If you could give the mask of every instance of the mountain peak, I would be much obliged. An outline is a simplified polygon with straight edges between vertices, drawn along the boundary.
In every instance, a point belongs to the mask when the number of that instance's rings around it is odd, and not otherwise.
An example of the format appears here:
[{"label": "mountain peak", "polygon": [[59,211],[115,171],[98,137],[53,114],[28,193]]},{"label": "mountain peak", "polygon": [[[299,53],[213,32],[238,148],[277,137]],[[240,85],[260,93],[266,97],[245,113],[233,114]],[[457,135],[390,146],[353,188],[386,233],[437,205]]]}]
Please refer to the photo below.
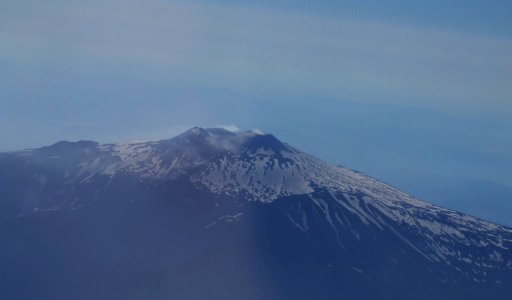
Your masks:
[{"label": "mountain peak", "polygon": [[[171,226],[169,230],[178,230],[191,222],[198,222],[193,232],[199,229],[209,238],[212,231],[224,229],[232,223],[248,222],[228,232],[268,225],[270,235],[283,231],[272,243],[285,242],[276,249],[286,247],[290,237],[313,238],[311,245],[322,245],[339,254],[322,263],[327,268],[328,275],[348,269],[348,279],[368,273],[371,279],[381,271],[370,271],[383,261],[389,266],[401,267],[410,262],[415,273],[421,265],[428,279],[436,271],[435,283],[444,286],[448,281],[460,282],[461,278],[471,283],[492,283],[493,279],[512,278],[512,230],[418,200],[384,183],[358,172],[331,165],[284,143],[271,134],[254,131],[233,132],[222,128],[205,128],[195,127],[173,139],[151,142],[97,145],[93,142],[62,142],[33,151],[11,153],[0,157],[0,177],[3,197],[0,203],[0,217],[12,217],[17,222],[34,214],[65,214],[68,209],[78,213],[113,209],[116,213],[107,213],[109,225],[111,215],[120,216],[118,208],[133,208],[136,213],[148,214],[145,206],[160,201],[155,212],[164,217],[165,222],[157,222],[159,227],[168,220],[184,222]],[[317,258],[327,253],[310,252],[305,258]],[[300,251],[305,244],[301,242],[291,246],[292,251]],[[375,282],[362,279],[360,287]],[[229,241],[224,237],[210,241]],[[133,218],[127,218],[127,224],[132,224]],[[183,218],[187,213],[193,213],[192,217]],[[195,245],[189,249],[204,249]],[[82,218],[94,222],[96,218]],[[507,282],[503,281],[503,286],[510,286]]]},{"label": "mountain peak", "polygon": [[[246,147],[251,150],[263,149],[272,151],[275,153],[279,153],[284,150],[288,150],[284,143],[271,134],[255,134],[246,139],[245,144]],[[253,133],[252,131],[249,132]]]},{"label": "mountain peak", "polygon": [[258,129],[246,130],[247,131],[235,130],[227,129],[223,127],[204,127],[195,126],[177,136],[207,136],[211,135],[226,136],[235,136],[242,137],[246,136],[263,135],[267,134]]},{"label": "mountain peak", "polygon": [[258,129],[243,131],[236,131],[236,132],[222,128],[210,128],[194,127],[177,136],[168,140],[169,141],[181,143],[194,147],[206,147],[216,151],[222,150],[234,152],[251,151],[253,152],[259,149],[271,151],[278,153],[284,150],[286,150],[287,146],[273,135],[264,133]]},{"label": "mountain peak", "polygon": [[39,149],[54,152],[64,152],[82,149],[93,148],[98,146],[99,144],[97,142],[85,140],[80,140],[75,142],[64,140],[63,140],[50,145]]}]

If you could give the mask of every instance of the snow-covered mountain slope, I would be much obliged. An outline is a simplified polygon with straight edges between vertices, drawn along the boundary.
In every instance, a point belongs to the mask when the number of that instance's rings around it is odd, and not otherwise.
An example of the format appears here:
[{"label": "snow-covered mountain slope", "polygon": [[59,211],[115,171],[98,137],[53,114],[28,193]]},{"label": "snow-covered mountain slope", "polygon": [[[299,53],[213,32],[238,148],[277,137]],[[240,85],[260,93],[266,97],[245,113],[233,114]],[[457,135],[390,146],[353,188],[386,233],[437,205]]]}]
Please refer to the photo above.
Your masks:
[{"label": "snow-covered mountain slope", "polygon": [[[221,241],[233,227],[251,228],[263,221],[261,228],[274,224],[281,229],[288,228],[281,236],[274,236],[275,228],[263,234],[276,238],[278,244],[286,240],[288,235],[296,235],[297,243],[311,243],[321,248],[313,251],[317,255],[329,257],[328,272],[333,272],[334,260],[345,269],[332,278],[349,271],[364,278],[354,284],[362,284],[380,274],[364,261],[388,262],[396,272],[418,269],[418,282],[429,282],[431,289],[440,293],[443,284],[450,285],[450,295],[493,295],[497,297],[512,290],[503,287],[512,277],[512,230],[508,228],[421,201],[366,175],[341,167],[333,166],[280,141],[272,135],[257,131],[233,132],[222,129],[205,129],[196,127],[174,138],[155,142],[140,142],[101,145],[94,142],[60,142],[48,147],[0,154],[0,215],[8,222],[43,218],[52,213],[62,214],[88,212],[107,207],[139,206],[157,199],[178,203],[178,199],[190,199],[173,210],[173,214],[194,214],[194,227],[208,236],[215,232]],[[459,294],[459,289],[469,288],[480,291]],[[400,289],[391,285],[389,295]],[[428,291],[428,286],[416,282],[423,290]],[[224,247],[218,245],[213,241],[213,248]],[[361,251],[370,253],[362,256]]]}]

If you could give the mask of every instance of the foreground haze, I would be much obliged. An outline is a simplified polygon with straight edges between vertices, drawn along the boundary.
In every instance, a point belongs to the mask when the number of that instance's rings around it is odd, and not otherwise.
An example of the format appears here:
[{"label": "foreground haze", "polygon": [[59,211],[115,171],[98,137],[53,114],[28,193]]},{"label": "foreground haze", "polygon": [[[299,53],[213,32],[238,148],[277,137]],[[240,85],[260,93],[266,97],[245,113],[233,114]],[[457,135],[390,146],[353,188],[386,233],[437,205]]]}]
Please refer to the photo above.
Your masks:
[{"label": "foreground haze", "polygon": [[242,132],[195,127],[174,138],[160,141],[117,144],[99,144],[91,141],[63,142],[36,149],[0,153],[0,244],[0,298],[5,299],[412,299],[508,299],[512,292],[512,229],[421,201],[375,179],[343,167],[330,165],[258,130]]}]

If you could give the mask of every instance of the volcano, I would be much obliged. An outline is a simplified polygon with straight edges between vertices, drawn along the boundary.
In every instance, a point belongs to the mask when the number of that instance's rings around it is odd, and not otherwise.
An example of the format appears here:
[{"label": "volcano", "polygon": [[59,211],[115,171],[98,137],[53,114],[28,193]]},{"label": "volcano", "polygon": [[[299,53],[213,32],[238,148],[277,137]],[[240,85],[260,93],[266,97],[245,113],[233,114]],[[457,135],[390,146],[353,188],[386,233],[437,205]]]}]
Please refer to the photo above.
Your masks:
[{"label": "volcano", "polygon": [[223,129],[195,127],[176,137],[160,141],[111,144],[100,144],[91,141],[61,142],[42,148],[0,153],[0,299],[395,299],[509,299],[512,295],[512,229],[422,201],[362,173],[324,162],[260,131],[231,132]]}]

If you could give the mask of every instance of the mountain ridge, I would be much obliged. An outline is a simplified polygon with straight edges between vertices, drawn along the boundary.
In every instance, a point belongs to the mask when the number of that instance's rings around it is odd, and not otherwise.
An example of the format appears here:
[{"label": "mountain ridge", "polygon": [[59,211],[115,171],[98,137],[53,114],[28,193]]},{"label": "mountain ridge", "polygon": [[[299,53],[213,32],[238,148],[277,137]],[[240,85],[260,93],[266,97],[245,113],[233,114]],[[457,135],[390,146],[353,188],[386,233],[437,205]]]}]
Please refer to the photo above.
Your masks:
[{"label": "mountain ridge", "polygon": [[[353,284],[366,284],[375,276],[379,276],[358,252],[367,253],[367,260],[389,264],[390,270],[397,272],[418,266],[421,271],[417,282],[410,283],[431,296],[419,282],[427,281],[439,291],[447,283],[455,294],[463,287],[473,291],[482,289],[500,291],[507,281],[505,274],[512,274],[512,229],[421,201],[362,173],[331,165],[282,142],[272,135],[253,131],[239,132],[195,127],[174,138],[159,141],[113,144],[98,144],[94,142],[60,142],[48,147],[0,154],[0,180],[5,198],[0,203],[3,219],[11,225],[41,219],[52,222],[52,215],[95,215],[107,210],[117,216],[119,209],[128,211],[136,219],[147,217],[139,215],[153,205],[174,207],[152,212],[164,219],[158,222],[178,222],[185,232],[204,237],[213,248],[225,248],[229,252],[246,243],[244,236],[263,239],[255,255],[274,255],[264,246],[266,237],[299,256],[302,252],[329,257],[322,268],[312,257],[307,259],[312,275],[333,272],[331,265],[345,266],[331,278],[353,273],[363,278]],[[287,244],[288,235],[295,236],[292,245],[304,245],[308,250],[300,250]],[[357,266],[343,258],[343,254],[360,262]],[[291,270],[280,262],[273,262],[284,272]],[[174,227],[168,229],[178,237],[184,234]],[[402,288],[391,284],[389,295]],[[218,241],[210,241],[208,234],[213,233],[218,237]],[[227,236],[241,244],[232,245]],[[204,254],[197,254],[199,259],[205,259]],[[279,254],[281,248],[271,248]],[[166,220],[170,215],[174,221]]]}]

